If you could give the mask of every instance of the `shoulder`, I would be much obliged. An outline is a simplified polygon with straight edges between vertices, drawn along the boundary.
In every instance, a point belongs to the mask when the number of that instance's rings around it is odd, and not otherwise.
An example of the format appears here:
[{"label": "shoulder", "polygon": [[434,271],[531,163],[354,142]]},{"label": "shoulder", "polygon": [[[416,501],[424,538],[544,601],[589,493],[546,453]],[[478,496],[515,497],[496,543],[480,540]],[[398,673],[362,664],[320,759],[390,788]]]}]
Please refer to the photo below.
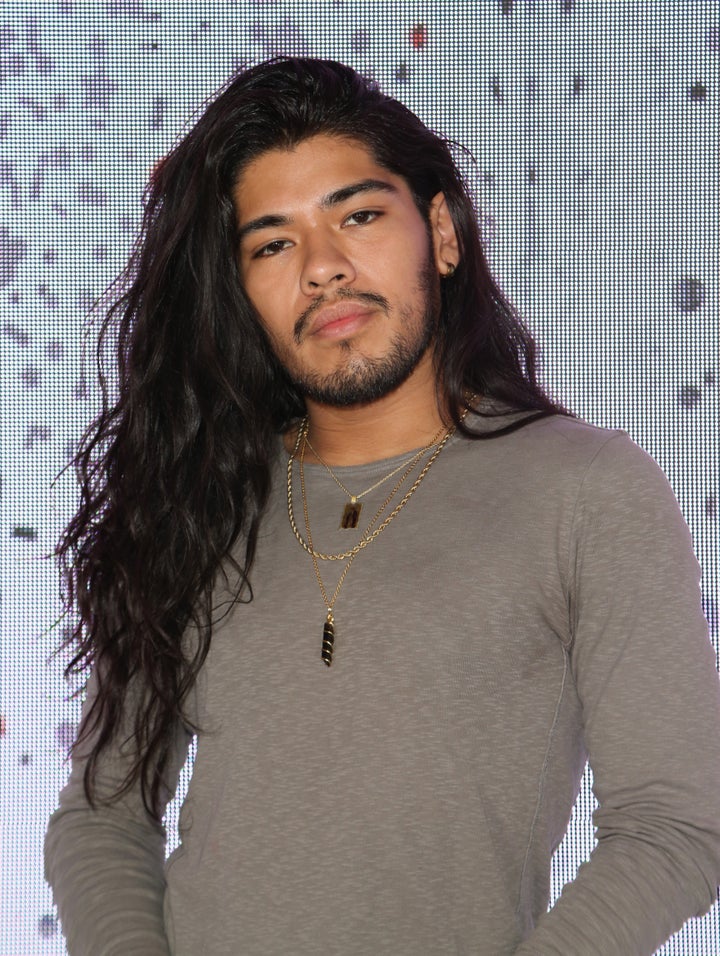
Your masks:
[{"label": "shoulder", "polygon": [[[505,487],[508,494],[525,498],[539,506],[551,508],[555,504],[565,509],[586,508],[620,512],[677,509],[677,502],[666,477],[656,462],[623,431],[598,427],[579,419],[560,415],[552,415],[532,421],[516,430],[494,438],[459,440],[458,456],[473,473],[482,472],[491,483]],[[504,427],[519,415],[496,418],[471,417],[468,421],[471,427],[487,432]]]},{"label": "shoulder", "polygon": [[551,472],[556,469],[572,473],[583,482],[592,481],[595,476],[620,480],[638,472],[648,475],[662,473],[655,461],[622,430],[598,427],[579,419],[556,415],[532,423],[518,433],[520,448],[540,466],[544,466]]},{"label": "shoulder", "polygon": [[[657,465],[624,431],[594,426],[580,419],[562,415],[552,415],[533,420],[531,415],[524,413],[490,417],[472,415],[467,420],[470,427],[485,436],[479,440],[467,439],[467,445],[476,446],[479,457],[489,456],[505,463],[506,467],[522,467],[535,476],[549,479],[554,476],[574,482],[581,482],[592,473],[610,471],[620,476],[627,470],[644,469],[659,470]],[[521,422],[527,416],[531,421],[508,433],[492,437],[492,432],[504,429],[508,424]]]},{"label": "shoulder", "polygon": [[570,455],[572,461],[589,462],[607,445],[612,446],[613,454],[616,446],[621,449],[632,443],[628,435],[623,431],[598,427],[580,419],[562,415],[551,415],[530,422],[512,434],[517,436],[518,447],[543,459],[551,460],[559,455],[563,457]]},{"label": "shoulder", "polygon": [[578,526],[613,525],[625,528],[628,534],[643,535],[653,529],[659,533],[688,537],[687,528],[676,497],[667,477],[655,460],[623,431],[598,428],[576,419],[555,416],[529,425],[526,439],[533,459],[544,462],[544,478],[550,486],[564,474],[572,475],[575,515]]},{"label": "shoulder", "polygon": [[540,459],[555,460],[564,468],[575,467],[583,484],[590,486],[611,484],[613,496],[620,495],[624,488],[631,488],[638,483],[643,485],[649,482],[669,488],[669,482],[657,462],[624,431],[597,427],[581,420],[562,416],[553,416],[531,424],[528,428],[527,440],[532,444],[533,453]]}]

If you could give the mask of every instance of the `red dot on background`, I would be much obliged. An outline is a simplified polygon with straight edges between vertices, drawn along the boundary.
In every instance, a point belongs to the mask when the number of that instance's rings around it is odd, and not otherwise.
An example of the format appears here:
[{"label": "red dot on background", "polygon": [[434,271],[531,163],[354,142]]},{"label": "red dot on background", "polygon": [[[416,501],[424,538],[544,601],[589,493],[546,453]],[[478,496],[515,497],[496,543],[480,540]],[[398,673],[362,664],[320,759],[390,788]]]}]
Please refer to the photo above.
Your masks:
[{"label": "red dot on background", "polygon": [[427,44],[428,36],[428,30],[424,24],[416,24],[411,31],[410,37],[412,45],[415,49],[420,49]]}]

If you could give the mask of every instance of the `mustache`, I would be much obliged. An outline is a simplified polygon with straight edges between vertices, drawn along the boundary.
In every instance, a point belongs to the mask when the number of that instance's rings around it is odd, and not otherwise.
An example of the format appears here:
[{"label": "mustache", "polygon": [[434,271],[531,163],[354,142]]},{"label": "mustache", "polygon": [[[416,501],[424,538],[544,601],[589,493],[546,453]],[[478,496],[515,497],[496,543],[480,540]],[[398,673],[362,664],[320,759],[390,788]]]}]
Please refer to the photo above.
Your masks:
[{"label": "mustache", "polygon": [[293,330],[293,336],[296,343],[300,344],[306,330],[314,315],[321,309],[331,303],[344,300],[350,300],[370,305],[381,307],[385,312],[389,312],[389,301],[379,293],[350,290],[340,287],[330,299],[324,296],[313,301],[301,314],[295,323]]}]

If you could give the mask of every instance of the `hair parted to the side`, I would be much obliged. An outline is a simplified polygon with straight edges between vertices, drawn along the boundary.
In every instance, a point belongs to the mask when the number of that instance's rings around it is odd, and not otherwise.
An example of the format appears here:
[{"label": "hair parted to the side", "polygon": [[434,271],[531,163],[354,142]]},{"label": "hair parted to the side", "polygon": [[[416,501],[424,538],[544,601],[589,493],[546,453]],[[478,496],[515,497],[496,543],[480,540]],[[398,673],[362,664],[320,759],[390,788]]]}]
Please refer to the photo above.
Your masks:
[{"label": "hair parted to the side", "polygon": [[236,260],[236,217],[230,192],[245,167],[270,148],[291,147],[318,133],[362,141],[380,165],[405,178],[422,213],[439,190],[444,193],[459,239],[461,257],[452,280],[442,283],[442,311],[437,352],[439,380],[458,421],[468,394],[486,395],[534,417],[560,411],[537,384],[533,341],[490,275],[479,235],[475,209],[446,141],[426,128],[414,114],[346,66],[321,59],[278,58],[236,75],[209,106],[194,127],[156,168],[146,192],[142,232],[102,325],[101,340],[117,341],[117,396],[111,399],[103,383],[103,410],[86,434],[75,461],[81,488],[81,505],[58,545],[68,607],[74,615],[72,671],[93,665],[98,690],[78,738],[88,754],[84,788],[93,803],[99,758],[123,725],[135,740],[136,754],[119,793],[139,783],[147,810],[157,817],[161,812],[164,773],[178,720],[187,722],[185,704],[210,647],[213,619],[212,589],[223,574],[237,581],[237,600],[252,599],[249,577],[279,433],[304,413],[304,403],[279,365],[241,285]]}]

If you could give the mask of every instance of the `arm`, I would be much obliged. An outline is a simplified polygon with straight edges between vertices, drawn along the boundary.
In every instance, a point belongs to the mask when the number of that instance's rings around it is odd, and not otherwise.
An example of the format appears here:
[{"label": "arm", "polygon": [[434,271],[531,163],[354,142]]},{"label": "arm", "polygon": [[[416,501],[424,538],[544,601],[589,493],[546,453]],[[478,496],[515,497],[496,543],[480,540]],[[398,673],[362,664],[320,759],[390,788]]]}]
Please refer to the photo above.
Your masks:
[{"label": "arm", "polygon": [[[138,787],[111,804],[99,802],[94,810],[88,805],[83,788],[84,758],[76,752],[69,781],[60,796],[60,804],[50,821],[45,842],[46,878],[52,886],[70,956],[167,956],[169,949],[163,920],[165,841],[165,831],[145,811]],[[104,754],[99,766],[97,782],[98,796],[109,796],[123,779],[127,746],[114,745],[114,749]],[[187,752],[190,736],[179,727],[172,765],[172,788],[173,792]],[[91,678],[84,714],[92,697],[94,682]]]},{"label": "arm", "polygon": [[644,956],[653,952],[691,916],[704,914],[714,902],[720,871],[720,695],[714,657],[701,609],[698,568],[687,529],[669,485],[653,461],[621,435],[606,443],[587,473],[576,511],[568,577],[573,638],[571,662],[584,713],[584,731],[599,807],[595,816],[597,847],[550,912],[542,916],[535,931],[517,950],[517,956]]}]

